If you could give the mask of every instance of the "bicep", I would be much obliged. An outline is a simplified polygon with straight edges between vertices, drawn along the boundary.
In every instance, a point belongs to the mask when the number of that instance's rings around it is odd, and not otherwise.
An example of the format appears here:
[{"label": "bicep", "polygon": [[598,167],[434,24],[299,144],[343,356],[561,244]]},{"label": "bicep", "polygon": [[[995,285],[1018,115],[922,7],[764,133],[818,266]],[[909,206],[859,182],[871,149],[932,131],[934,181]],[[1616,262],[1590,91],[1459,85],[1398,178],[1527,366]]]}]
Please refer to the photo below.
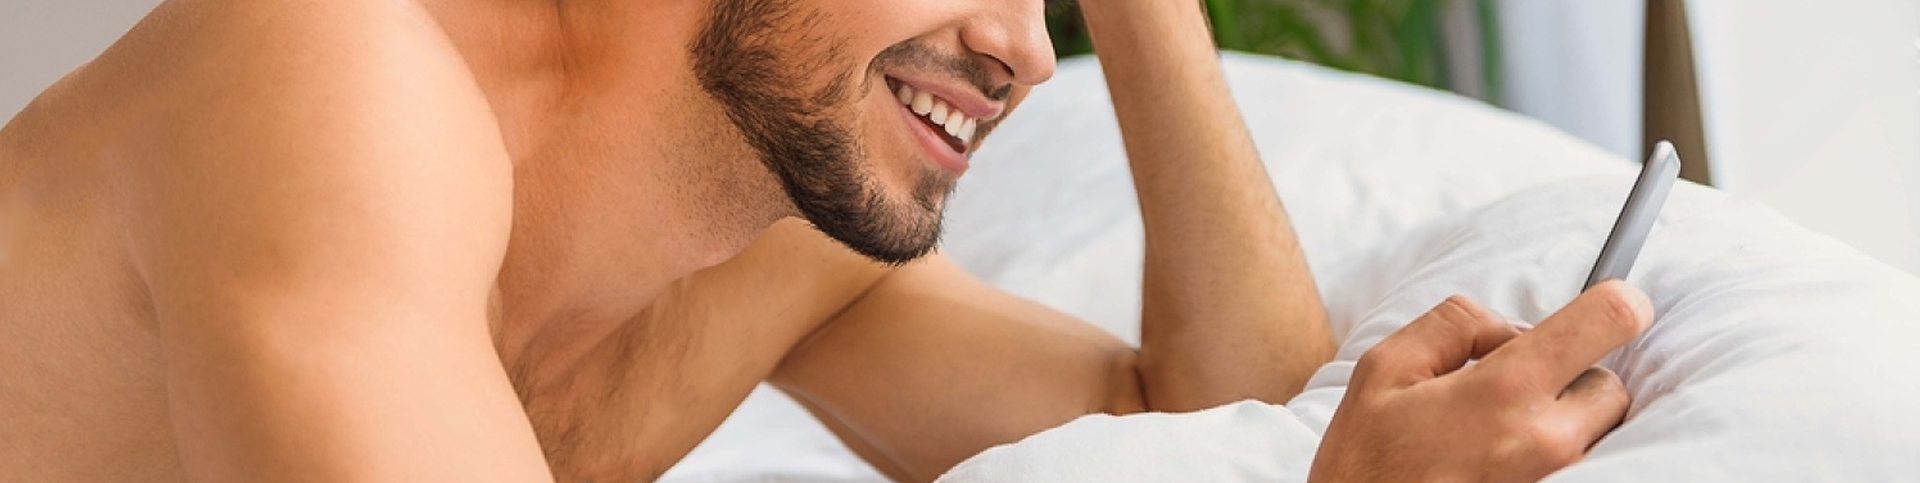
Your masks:
[{"label": "bicep", "polygon": [[[327,46],[353,40],[301,22],[261,22],[240,32],[215,31],[205,36],[239,34],[258,45],[206,52],[219,67],[194,79],[162,79],[155,83],[186,100],[119,164],[116,191],[124,200],[136,262],[151,294],[166,361],[169,403],[183,464],[196,481],[251,481],[309,478],[334,481],[546,479],[544,464],[487,333],[486,302],[504,247],[511,206],[503,152],[471,110],[453,101],[463,90],[447,88],[433,59],[409,63],[412,72],[382,77],[384,64],[415,55],[405,37],[379,46],[384,60],[321,47],[272,50],[294,40]],[[339,69],[327,73],[301,64]]]},{"label": "bicep", "polygon": [[970,455],[994,445],[1007,443],[1091,412],[1133,412],[1141,409],[1132,348],[1110,335],[1071,317],[984,285],[938,255],[892,272],[789,355],[772,381],[808,406],[856,450],[897,479],[926,482]]}]

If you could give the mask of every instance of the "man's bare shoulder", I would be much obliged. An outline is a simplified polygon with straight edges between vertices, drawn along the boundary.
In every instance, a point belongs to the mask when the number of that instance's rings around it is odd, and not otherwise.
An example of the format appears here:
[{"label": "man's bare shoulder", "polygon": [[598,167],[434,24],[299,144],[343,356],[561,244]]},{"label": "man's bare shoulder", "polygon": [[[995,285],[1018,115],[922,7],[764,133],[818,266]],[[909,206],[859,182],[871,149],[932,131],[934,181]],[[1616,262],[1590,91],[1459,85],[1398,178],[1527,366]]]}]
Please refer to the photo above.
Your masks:
[{"label": "man's bare shoulder", "polygon": [[[169,0],[63,87],[90,107],[110,123],[108,165],[132,224],[129,229],[147,270],[192,272],[215,252],[245,247],[272,247],[272,253],[321,256],[315,264],[385,261],[411,266],[442,265],[497,269],[511,217],[511,165],[490,108],[461,57],[424,11],[408,2],[383,0]],[[263,260],[274,267],[303,266]]]},{"label": "man's bare shoulder", "polygon": [[[167,0],[108,51],[45,92],[0,131],[0,237],[14,236],[12,261],[0,262],[0,323],[19,335],[0,345],[8,393],[33,397],[1,402],[0,423],[26,438],[0,438],[0,469],[24,460],[20,481],[175,480],[191,454],[212,454],[207,420],[234,421],[308,401],[327,401],[290,412],[310,415],[345,407],[389,409],[444,395],[413,379],[483,381],[498,360],[488,343],[485,306],[506,242],[511,216],[511,168],[488,106],[464,64],[430,19],[403,0]],[[496,407],[512,429],[513,395],[504,382],[448,397],[462,407]],[[317,430],[288,426],[283,431],[339,437],[351,417],[315,419],[336,425]],[[283,358],[297,356],[309,367],[332,367],[324,376],[278,377],[261,374],[301,374]],[[415,358],[376,372],[350,369],[378,357]],[[253,386],[218,368],[238,366],[275,384]],[[378,385],[421,389],[395,399],[378,399],[393,392],[353,390]],[[313,397],[331,387],[338,398]],[[302,438],[319,448],[327,437]],[[257,419],[225,427],[262,426]]]},{"label": "man's bare shoulder", "polygon": [[237,128],[269,116],[288,114],[325,121],[329,114],[357,116],[370,123],[401,116],[425,116],[476,119],[447,128],[447,134],[464,134],[458,128],[491,132],[494,124],[485,99],[464,61],[431,17],[412,2],[388,0],[167,0],[102,55],[61,86],[102,101],[126,101],[137,106],[165,107],[144,114],[175,119],[141,118],[137,121],[220,121],[233,116]]},{"label": "man's bare shoulder", "polygon": [[430,85],[440,92],[426,102],[484,104],[469,72],[434,19],[413,2],[405,0],[165,0],[100,55],[40,95],[22,114],[65,113],[82,109],[95,116],[144,108],[174,107],[184,102],[225,100],[259,102],[228,95],[252,86],[287,89],[285,93],[297,93],[304,87],[401,87],[406,83]]}]

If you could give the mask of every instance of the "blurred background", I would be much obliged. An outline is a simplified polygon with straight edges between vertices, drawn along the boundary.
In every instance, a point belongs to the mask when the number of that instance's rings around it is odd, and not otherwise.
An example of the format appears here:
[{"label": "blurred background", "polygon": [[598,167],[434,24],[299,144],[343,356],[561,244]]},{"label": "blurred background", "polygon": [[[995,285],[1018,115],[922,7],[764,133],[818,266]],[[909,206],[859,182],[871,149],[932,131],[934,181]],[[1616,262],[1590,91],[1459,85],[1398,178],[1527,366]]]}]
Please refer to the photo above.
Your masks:
[{"label": "blurred background", "polygon": [[[1451,91],[1538,119],[1624,157],[1639,159],[1652,139],[1676,139],[1689,166],[1688,177],[1768,204],[1811,228],[1835,236],[1891,264],[1920,274],[1920,0],[1205,0],[1219,45],[1227,49],[1269,54]],[[46,86],[98,53],[147,12],[159,0],[0,0],[0,119],[9,118]],[[1063,56],[1085,54],[1091,49],[1071,0],[1046,3],[1057,52]]]},{"label": "blurred background", "polygon": [[[1682,176],[1767,203],[1802,224],[1842,240],[1890,264],[1920,274],[1920,1],[1906,0],[1204,0],[1221,48],[1269,54],[1456,92],[1545,122],[1624,157],[1639,160],[1654,140],[1674,139],[1689,169]],[[1073,2],[1049,2],[1049,26],[1059,56],[1081,55],[1092,51]]]}]

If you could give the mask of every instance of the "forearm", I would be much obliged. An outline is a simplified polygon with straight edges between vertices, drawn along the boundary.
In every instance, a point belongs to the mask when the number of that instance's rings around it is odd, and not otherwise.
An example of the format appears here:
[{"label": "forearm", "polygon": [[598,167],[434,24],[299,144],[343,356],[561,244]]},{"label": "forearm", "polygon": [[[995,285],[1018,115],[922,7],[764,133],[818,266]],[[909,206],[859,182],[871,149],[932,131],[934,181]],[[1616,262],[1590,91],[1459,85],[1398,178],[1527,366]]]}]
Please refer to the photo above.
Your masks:
[{"label": "forearm", "polygon": [[861,456],[898,481],[930,481],[964,459],[996,445],[1012,442],[1090,413],[1124,414],[1143,410],[1131,347],[1101,329],[1036,303],[999,291],[973,278],[938,254],[890,273],[789,353],[769,380],[804,404]]},{"label": "forearm", "polygon": [[1333,347],[1320,298],[1289,222],[1229,94],[1197,0],[1085,0],[1081,5],[1107,78],[1131,166],[1145,227],[1146,248],[1142,314],[1141,374],[1149,405],[1160,410],[1197,409],[1248,397],[1280,403],[1297,393],[1315,368],[1330,357]]}]

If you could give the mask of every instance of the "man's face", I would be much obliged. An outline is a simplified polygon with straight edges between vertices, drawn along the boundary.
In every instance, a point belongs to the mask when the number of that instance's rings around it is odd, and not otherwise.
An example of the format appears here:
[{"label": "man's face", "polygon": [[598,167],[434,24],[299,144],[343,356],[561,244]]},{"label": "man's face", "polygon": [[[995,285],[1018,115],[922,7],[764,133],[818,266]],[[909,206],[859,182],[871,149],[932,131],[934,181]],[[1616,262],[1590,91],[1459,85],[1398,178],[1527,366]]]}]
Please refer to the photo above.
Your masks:
[{"label": "man's face", "polygon": [[796,209],[823,232],[865,256],[884,263],[903,263],[924,255],[937,244],[945,198],[967,166],[967,158],[1028,87],[1050,78],[1054,65],[1040,0],[716,0],[692,49],[694,73],[702,89],[715,99],[767,168],[776,175]]}]

